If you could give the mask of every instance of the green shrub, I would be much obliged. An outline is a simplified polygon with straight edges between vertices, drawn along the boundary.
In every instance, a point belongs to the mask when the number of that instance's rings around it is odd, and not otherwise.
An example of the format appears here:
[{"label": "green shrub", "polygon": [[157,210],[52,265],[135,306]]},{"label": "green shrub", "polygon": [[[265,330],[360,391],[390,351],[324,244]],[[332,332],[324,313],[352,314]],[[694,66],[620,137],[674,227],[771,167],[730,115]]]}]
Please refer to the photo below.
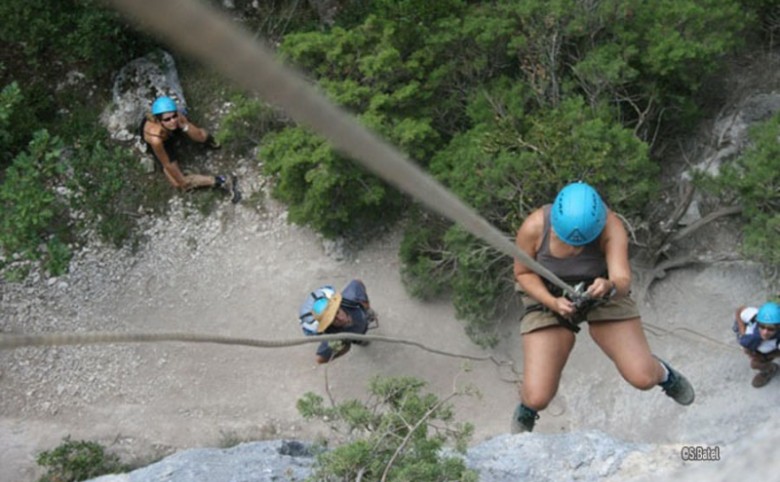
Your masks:
[{"label": "green shrub", "polygon": [[12,82],[4,87],[0,94],[0,168],[5,167],[13,158],[20,145],[26,143],[29,132],[19,128],[20,125],[24,126],[25,122],[19,119],[17,113],[26,110],[16,108],[25,99],[19,86],[18,82]]},{"label": "green shrub", "polygon": [[723,202],[740,203],[743,209],[742,218],[745,224],[743,231],[743,253],[749,257],[776,267],[780,266],[780,245],[777,241],[780,236],[780,142],[777,137],[780,130],[780,113],[772,118],[752,126],[749,132],[750,144],[740,157],[721,167],[719,175],[715,177],[700,174],[697,180],[699,185],[712,192]]},{"label": "green shrub", "polygon": [[61,139],[42,130],[35,133],[27,150],[16,156],[6,173],[0,188],[0,245],[6,254],[40,261],[51,274],[57,276],[66,272],[71,255],[70,245],[84,241],[89,228],[94,228],[103,240],[120,247],[134,232],[138,210],[144,199],[139,183],[143,181],[140,166],[125,149],[108,148],[103,140],[82,140],[87,145],[66,149]]},{"label": "green shrub", "polygon": [[[118,247],[131,237],[135,229],[138,208],[143,202],[143,183],[141,166],[128,150],[118,147],[108,147],[106,140],[99,139],[83,146],[75,151],[70,161],[73,176],[69,179],[69,186],[74,193],[70,202],[71,209],[85,214],[77,229],[82,230],[87,227],[95,226],[102,240],[109,242]],[[87,139],[81,142],[89,143]]]},{"label": "green shrub", "polygon": [[399,193],[355,164],[341,157],[320,137],[315,136],[300,127],[286,129],[267,136],[260,154],[265,161],[264,171],[277,177],[273,192],[276,197],[289,204],[289,219],[293,222],[310,226],[328,237],[343,235],[357,235],[368,232],[373,228],[391,223],[400,216],[404,201]]},{"label": "green shrub", "polygon": [[107,474],[123,473],[129,468],[121,462],[118,456],[106,452],[103,446],[95,442],[87,441],[73,441],[67,436],[60,445],[53,450],[41,452],[37,458],[37,463],[48,470],[38,482],[77,482]]},{"label": "green shrub", "polygon": [[[321,87],[334,102],[357,113],[360,121],[393,143],[409,156],[424,166],[442,143],[439,126],[450,126],[463,117],[460,96],[452,96],[459,66],[473,57],[461,60],[463,52],[452,50],[448,40],[452,28],[456,28],[465,3],[458,0],[438,0],[429,2],[376,2],[355,7],[367,14],[351,28],[336,26],[330,29],[296,33],[285,36],[279,52],[317,78]],[[298,127],[291,127],[264,139],[261,154],[267,172],[278,180],[273,194],[290,205],[290,221],[306,224],[330,236],[354,232],[357,224],[369,229],[377,225],[386,225],[399,217],[405,205],[404,198],[394,189],[367,173],[360,167],[338,155],[326,141]]]},{"label": "green shrub", "polygon": [[241,95],[235,95],[231,100],[232,108],[221,120],[220,128],[216,135],[217,139],[225,146],[241,152],[247,151],[259,145],[264,135],[278,129],[282,125],[280,113],[272,108],[266,103],[258,99]]},{"label": "green shrub", "polygon": [[[61,268],[66,248],[64,244],[67,224],[66,204],[54,193],[64,169],[61,158],[64,147],[60,138],[50,136],[47,131],[43,130],[35,133],[27,151],[17,155],[5,173],[5,180],[0,186],[0,244],[7,254],[17,253],[29,259],[47,258],[52,261],[52,255],[58,258],[51,267],[53,274],[62,274],[56,270]],[[43,246],[48,242],[53,249],[49,253]]]},{"label": "green shrub", "polygon": [[103,75],[122,65],[153,45],[147,37],[130,28],[119,13],[106,7],[102,2],[95,0],[6,0],[0,3],[0,40],[9,45],[13,45],[25,54],[29,63],[35,66],[45,68],[47,62],[53,58],[70,63],[79,63],[92,74]]},{"label": "green shrub", "polygon": [[[309,392],[297,402],[298,411],[307,419],[317,418],[327,422],[342,445],[318,455],[312,480],[323,481],[354,480],[423,481],[478,481],[477,474],[467,469],[462,459],[442,455],[441,449],[448,440],[453,441],[458,451],[465,452],[467,442],[473,432],[473,427],[469,424],[454,426],[451,407],[434,395],[420,393],[426,383],[410,377],[387,378],[377,377],[370,382],[369,390],[371,397],[366,403],[352,400],[330,407],[325,406],[322,397]],[[387,479],[381,478],[387,472]]]}]

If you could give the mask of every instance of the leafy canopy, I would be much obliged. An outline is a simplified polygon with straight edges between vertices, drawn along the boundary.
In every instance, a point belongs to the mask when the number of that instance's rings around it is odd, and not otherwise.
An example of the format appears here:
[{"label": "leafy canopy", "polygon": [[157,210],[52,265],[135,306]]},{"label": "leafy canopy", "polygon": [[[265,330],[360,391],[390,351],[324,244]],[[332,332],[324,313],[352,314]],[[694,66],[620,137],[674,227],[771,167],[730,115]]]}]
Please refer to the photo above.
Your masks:
[{"label": "leafy canopy", "polygon": [[717,176],[706,176],[702,173],[699,177],[700,184],[712,191],[721,199],[742,204],[742,217],[746,225],[743,231],[743,252],[750,257],[774,266],[780,266],[780,245],[777,241],[780,236],[780,142],[777,137],[780,130],[780,113],[770,119],[753,126],[749,131],[750,144],[743,154],[733,162],[722,166]]}]

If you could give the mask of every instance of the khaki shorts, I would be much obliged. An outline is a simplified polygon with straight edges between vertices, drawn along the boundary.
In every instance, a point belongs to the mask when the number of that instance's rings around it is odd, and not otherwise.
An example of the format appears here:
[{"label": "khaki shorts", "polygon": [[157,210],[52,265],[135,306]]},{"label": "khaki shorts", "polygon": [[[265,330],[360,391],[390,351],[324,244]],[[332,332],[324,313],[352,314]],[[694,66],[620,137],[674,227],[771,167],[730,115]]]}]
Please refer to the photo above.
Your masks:
[{"label": "khaki shorts", "polygon": [[[635,302],[629,295],[596,307],[590,310],[587,315],[587,322],[610,321],[620,321],[641,317]],[[536,300],[526,295],[522,295],[522,301],[525,308],[525,312],[521,319],[521,334],[525,334],[543,328],[550,326],[561,326],[569,328],[566,324],[562,323],[549,309],[535,309],[541,305]]]}]

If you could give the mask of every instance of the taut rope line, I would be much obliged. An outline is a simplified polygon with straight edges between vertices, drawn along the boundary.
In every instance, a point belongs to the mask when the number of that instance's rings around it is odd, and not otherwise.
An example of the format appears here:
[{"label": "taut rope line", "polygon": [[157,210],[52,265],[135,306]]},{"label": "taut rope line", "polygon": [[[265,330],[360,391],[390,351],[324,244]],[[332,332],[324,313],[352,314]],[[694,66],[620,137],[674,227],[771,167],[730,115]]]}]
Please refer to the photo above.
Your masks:
[{"label": "taut rope line", "polygon": [[642,324],[647,331],[658,337],[667,336],[665,335],[679,336],[677,332],[684,332],[689,334],[696,338],[710,343],[717,346],[722,349],[729,351],[740,351],[743,349],[739,346],[725,343],[721,341],[692,329],[684,327],[680,327],[671,329],[667,329],[659,326],[642,321]]},{"label": "taut rope line", "polygon": [[514,365],[511,361],[502,361],[491,355],[477,355],[459,354],[429,347],[421,343],[405,339],[375,335],[337,334],[328,334],[291,339],[267,340],[231,337],[207,334],[173,332],[147,333],[127,333],[95,331],[93,332],[67,333],[51,333],[34,335],[22,334],[0,334],[0,350],[26,347],[95,344],[130,343],[180,342],[195,343],[208,343],[228,345],[235,345],[259,348],[279,348],[326,341],[349,340],[369,340],[415,346],[424,350],[439,355],[476,361],[492,361],[497,367]]},{"label": "taut rope line", "polygon": [[421,202],[431,209],[458,224],[499,251],[511,257],[519,258],[525,265],[572,296],[578,295],[573,288],[521,250],[502,233],[442,185],[409,160],[396,149],[363,126],[317,91],[299,74],[277,62],[271,50],[258,39],[239,27],[217,10],[198,1],[186,0],[109,0],[120,10],[180,50],[215,68],[247,90],[255,92],[268,101],[284,109],[292,118],[328,139],[336,148],[382,178]]}]

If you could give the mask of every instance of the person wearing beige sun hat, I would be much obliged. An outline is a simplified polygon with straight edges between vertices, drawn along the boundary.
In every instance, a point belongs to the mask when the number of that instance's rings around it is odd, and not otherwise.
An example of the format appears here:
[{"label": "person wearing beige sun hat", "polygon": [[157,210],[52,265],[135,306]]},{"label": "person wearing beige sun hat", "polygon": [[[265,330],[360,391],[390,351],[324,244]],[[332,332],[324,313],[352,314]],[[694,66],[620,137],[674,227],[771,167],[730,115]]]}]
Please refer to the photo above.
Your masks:
[{"label": "person wearing beige sun hat", "polygon": [[[309,335],[346,333],[365,334],[372,323],[378,323],[376,314],[371,307],[364,283],[360,280],[352,279],[339,294],[329,284],[311,292],[304,301],[299,310],[299,321],[304,334]],[[342,340],[334,342],[322,342],[319,346],[316,353],[316,361],[320,364],[326,363],[347,353],[353,343],[363,346],[368,345],[369,341],[348,341]]]}]

